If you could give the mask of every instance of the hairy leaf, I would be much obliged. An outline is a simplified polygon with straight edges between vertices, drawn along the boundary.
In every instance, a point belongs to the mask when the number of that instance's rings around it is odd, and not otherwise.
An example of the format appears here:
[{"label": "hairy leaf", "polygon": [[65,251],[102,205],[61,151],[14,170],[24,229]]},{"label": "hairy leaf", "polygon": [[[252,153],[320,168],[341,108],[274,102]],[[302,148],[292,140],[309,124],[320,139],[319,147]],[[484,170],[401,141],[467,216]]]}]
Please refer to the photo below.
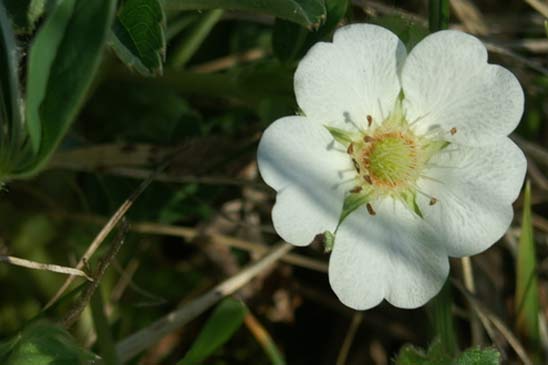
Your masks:
[{"label": "hairy leaf", "polygon": [[46,162],[75,118],[83,102],[94,75],[97,70],[114,16],[116,2],[112,0],[63,0],[57,4],[34,40],[29,54],[27,88],[27,126],[35,156],[32,162],[21,169],[19,175],[32,174]]}]

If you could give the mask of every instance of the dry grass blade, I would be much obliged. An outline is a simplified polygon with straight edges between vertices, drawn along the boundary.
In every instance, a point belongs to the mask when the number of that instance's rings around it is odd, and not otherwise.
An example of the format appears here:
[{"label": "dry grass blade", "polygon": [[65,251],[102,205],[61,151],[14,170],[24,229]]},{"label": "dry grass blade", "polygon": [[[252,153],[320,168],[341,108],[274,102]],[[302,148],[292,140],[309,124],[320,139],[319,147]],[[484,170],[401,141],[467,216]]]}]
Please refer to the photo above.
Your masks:
[{"label": "dry grass blade", "polygon": [[143,329],[131,335],[120,342],[117,346],[118,355],[122,362],[127,362],[142,351],[158,341],[164,336],[194,319],[207,310],[221,299],[237,291],[259,274],[267,269],[285,255],[292,249],[291,245],[284,243],[271,250],[265,257],[249,266],[212,289],[200,297],[192,301],[180,308],[170,313]]},{"label": "dry grass blade", "polygon": [[548,4],[539,0],[524,0],[524,1],[546,18],[548,18]]},{"label": "dry grass blade", "polygon": [[93,276],[93,282],[88,285],[84,290],[78,301],[74,305],[67,313],[62,322],[65,328],[69,328],[73,325],[87,305],[96,289],[98,288],[99,284],[110,264],[120,249],[124,242],[126,234],[128,230],[128,224],[124,221],[113,243],[106,254],[100,260]]},{"label": "dry grass blade", "polygon": [[336,361],[336,365],[344,365],[347,363],[347,359],[350,351],[351,346],[354,341],[355,336],[359,328],[359,327],[363,320],[363,313],[359,312],[355,312],[353,317],[340,350]]},{"label": "dry grass blade", "polygon": [[[130,224],[130,231],[144,234],[163,235],[183,238],[191,242],[202,234],[198,229],[190,227],[179,226],[148,222],[138,222]],[[209,233],[207,236],[213,241],[220,244],[257,254],[264,254],[271,249],[266,245],[252,242],[238,238],[216,233]],[[281,260],[286,263],[312,270],[327,273],[328,271],[328,266],[327,262],[322,261],[297,254],[290,253],[284,256]],[[64,218],[74,219],[95,224],[104,224],[105,219],[97,216],[87,216],[71,215]]]},{"label": "dry grass blade", "polygon": [[519,340],[505,324],[493,313],[487,308],[471,293],[456,280],[452,280],[453,285],[464,295],[467,300],[477,312],[478,316],[482,317],[483,316],[491,322],[492,324],[506,340],[518,356],[524,365],[533,365],[532,361],[530,360],[524,347]]},{"label": "dry grass blade", "polygon": [[[159,174],[168,167],[173,159],[173,157],[177,155],[178,150],[167,161],[162,164],[143,181],[122,204],[103,227],[88,248],[77,264],[76,269],[82,269],[87,262],[89,262],[94,253],[95,253],[102,243],[125,215],[137,199],[147,188],[154,180],[157,174]],[[67,288],[71,285],[74,280],[75,276],[69,276],[61,287],[45,306],[46,309],[52,306],[63,294]]]},{"label": "dry grass blade", "polygon": [[489,29],[485,20],[483,16],[479,10],[474,3],[469,0],[451,0],[450,3],[452,8],[459,19],[464,25],[467,31],[478,35],[483,36],[488,35]]},{"label": "dry grass blade", "polygon": [[249,330],[263,349],[269,358],[272,365],[285,365],[286,362],[279,350],[276,344],[270,335],[264,327],[252,313],[249,310],[244,319],[244,323]]},{"label": "dry grass blade", "polygon": [[8,263],[13,265],[27,268],[31,269],[47,271],[75,276],[83,277],[90,281],[93,281],[93,279],[83,271],[69,267],[62,266],[53,264],[49,264],[41,263],[20,258],[11,256],[0,256],[0,262]]}]

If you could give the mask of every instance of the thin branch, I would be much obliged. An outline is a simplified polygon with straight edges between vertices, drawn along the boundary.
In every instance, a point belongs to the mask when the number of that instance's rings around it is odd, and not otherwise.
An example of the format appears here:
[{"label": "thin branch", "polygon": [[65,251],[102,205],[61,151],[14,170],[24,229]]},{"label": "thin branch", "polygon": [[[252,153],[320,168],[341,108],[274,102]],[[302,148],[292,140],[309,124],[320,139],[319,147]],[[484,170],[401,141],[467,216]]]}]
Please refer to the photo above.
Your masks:
[{"label": "thin branch", "polygon": [[[462,271],[465,288],[471,293],[475,294],[476,290],[475,286],[474,273],[470,256],[466,256],[461,258]],[[470,323],[472,339],[472,343],[475,345],[480,345],[482,342],[483,335],[479,321],[477,316],[473,313],[471,313],[470,318]]]},{"label": "thin branch", "polygon": [[0,255],[0,262],[8,263],[13,265],[27,268],[31,269],[48,271],[58,273],[66,274],[74,276],[78,276],[83,277],[90,281],[93,281],[93,279],[83,271],[69,267],[62,266],[53,264],[49,264],[41,263],[20,258],[12,256],[4,256]]},{"label": "thin branch", "polygon": [[126,362],[130,360],[142,351],[158,341],[166,335],[191,321],[207,310],[221,299],[232,294],[241,288],[259,274],[267,269],[290,251],[293,246],[283,243],[270,251],[268,255],[244,269],[237,274],[221,283],[200,297],[188,303],[182,307],[170,313],[141,330],[129,336],[120,342],[117,346],[117,351],[122,362]]}]

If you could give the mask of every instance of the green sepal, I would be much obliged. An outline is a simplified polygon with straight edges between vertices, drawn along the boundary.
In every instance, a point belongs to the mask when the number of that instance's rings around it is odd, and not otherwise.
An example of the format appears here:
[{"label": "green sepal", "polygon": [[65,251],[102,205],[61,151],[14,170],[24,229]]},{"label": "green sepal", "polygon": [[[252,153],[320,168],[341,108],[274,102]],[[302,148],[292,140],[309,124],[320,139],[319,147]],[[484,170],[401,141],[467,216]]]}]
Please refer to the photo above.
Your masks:
[{"label": "green sepal", "polygon": [[353,142],[352,135],[352,133],[342,129],[325,125],[325,127],[336,141],[340,143],[346,147],[351,143]]},{"label": "green sepal", "polygon": [[327,253],[331,252],[334,246],[335,242],[335,234],[329,231],[325,231],[323,234],[324,248],[324,252]]},{"label": "green sepal", "polygon": [[403,91],[402,91],[399,96],[394,105],[394,108],[390,113],[387,119],[384,123],[387,123],[391,125],[399,126],[403,126],[407,124],[407,122],[405,116],[405,111],[403,107]]},{"label": "green sepal", "polygon": [[404,192],[400,193],[400,197],[402,202],[406,205],[408,209],[416,214],[421,218],[424,218],[421,210],[417,203],[416,198],[416,193],[407,191],[408,192]]},{"label": "green sepal", "polygon": [[450,145],[450,142],[442,140],[433,140],[424,145],[423,150],[423,151],[425,155],[425,161],[429,161],[431,157],[435,155],[437,153],[446,148]]},{"label": "green sepal", "polygon": [[338,222],[337,229],[348,216],[357,209],[365,204],[369,202],[370,197],[368,194],[358,193],[351,193],[346,196],[343,204],[343,208]]}]

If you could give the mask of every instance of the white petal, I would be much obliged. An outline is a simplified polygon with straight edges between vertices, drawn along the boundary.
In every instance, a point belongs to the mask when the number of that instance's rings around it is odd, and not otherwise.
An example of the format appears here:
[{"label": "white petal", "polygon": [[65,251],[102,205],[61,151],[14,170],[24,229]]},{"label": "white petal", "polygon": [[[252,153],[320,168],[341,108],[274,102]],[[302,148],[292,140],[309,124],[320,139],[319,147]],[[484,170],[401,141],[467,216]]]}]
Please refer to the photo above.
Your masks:
[{"label": "white petal", "polygon": [[509,138],[503,138],[494,145],[475,147],[450,145],[447,152],[442,152],[431,161],[435,166],[424,173],[433,180],[425,179],[419,182],[421,190],[437,198],[438,202],[431,207],[426,198],[418,201],[426,221],[432,224],[437,234],[445,238],[449,255],[459,257],[473,255],[485,250],[502,237],[508,228],[513,218],[512,202],[518,197],[526,171],[526,160],[521,150]]},{"label": "white petal", "polygon": [[363,127],[367,125],[367,115],[371,115],[375,120],[380,121],[384,113],[385,117],[393,107],[400,90],[399,71],[406,55],[405,47],[393,33],[379,26],[364,24],[355,24],[340,28],[335,34],[333,43],[316,43],[298,65],[294,80],[294,87],[298,104],[308,117],[322,124],[329,124],[336,127],[349,129],[354,128],[349,120]]},{"label": "white petal", "polygon": [[452,138],[459,143],[472,145],[489,144],[502,136],[506,136],[515,129],[523,113],[524,101],[523,91],[516,77],[509,71],[497,65],[487,64],[487,50],[477,38],[458,31],[441,31],[428,36],[413,49],[405,61],[402,72],[402,88],[405,95],[405,104],[408,119],[412,121],[420,117],[419,130],[423,132],[430,128],[441,127],[446,133],[452,128],[456,128],[457,132]]},{"label": "white petal", "polygon": [[352,308],[361,310],[370,308],[378,304],[385,298],[393,305],[403,308],[415,308],[424,304],[434,296],[442,287],[448,274],[449,264],[445,248],[424,221],[408,210],[401,203],[386,199],[376,207],[377,214],[371,217],[364,208],[354,212],[344,221],[336,235],[335,244],[329,265],[329,277],[332,288],[343,303]]},{"label": "white petal", "polygon": [[258,164],[261,175],[266,183],[278,191],[277,199],[272,213],[274,226],[279,235],[287,241],[296,245],[308,245],[316,234],[335,229],[342,206],[345,192],[351,188],[351,182],[354,172],[350,158],[340,147],[334,146],[333,138],[324,127],[303,117],[286,117],[276,121],[267,128],[260,142],[258,150]]}]

